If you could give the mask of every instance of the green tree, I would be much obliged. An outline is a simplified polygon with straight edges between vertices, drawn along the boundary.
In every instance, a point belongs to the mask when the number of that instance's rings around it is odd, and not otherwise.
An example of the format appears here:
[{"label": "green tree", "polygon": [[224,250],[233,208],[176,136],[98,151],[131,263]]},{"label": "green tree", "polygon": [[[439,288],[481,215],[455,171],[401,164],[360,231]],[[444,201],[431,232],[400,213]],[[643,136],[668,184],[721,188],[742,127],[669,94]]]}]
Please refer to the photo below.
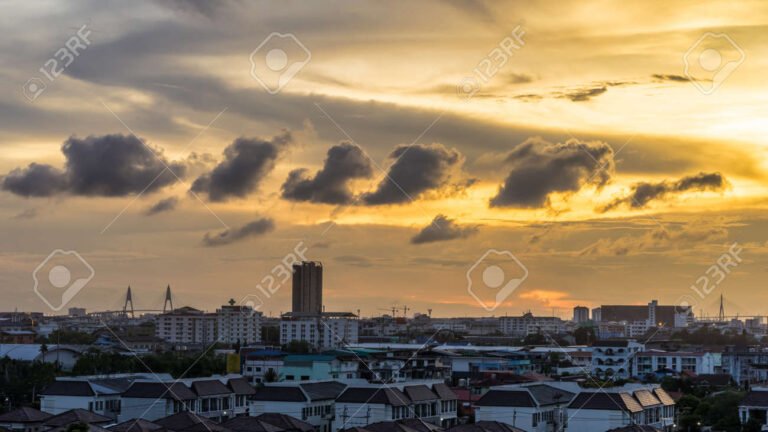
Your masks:
[{"label": "green tree", "polygon": [[594,327],[578,327],[574,332],[575,341],[577,345],[591,345],[595,341],[596,337]]},{"label": "green tree", "polygon": [[294,340],[283,346],[283,350],[289,353],[296,354],[306,354],[312,352],[312,348],[308,341],[302,340]]}]

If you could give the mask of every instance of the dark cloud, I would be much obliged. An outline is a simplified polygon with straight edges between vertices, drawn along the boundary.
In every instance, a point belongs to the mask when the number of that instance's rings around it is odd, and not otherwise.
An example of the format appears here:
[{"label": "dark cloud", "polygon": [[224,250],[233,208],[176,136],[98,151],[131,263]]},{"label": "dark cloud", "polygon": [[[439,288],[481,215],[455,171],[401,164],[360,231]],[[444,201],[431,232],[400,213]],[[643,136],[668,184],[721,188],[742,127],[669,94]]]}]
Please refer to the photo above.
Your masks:
[{"label": "dark cloud", "polygon": [[457,224],[454,219],[450,219],[441,214],[436,216],[430,224],[424,228],[410,240],[412,244],[420,244],[466,238],[477,233],[479,227],[472,225],[464,226]]},{"label": "dark cloud", "polygon": [[702,172],[695,175],[687,176],[675,181],[664,181],[656,183],[642,182],[637,183],[632,186],[629,193],[624,196],[618,197],[597,210],[601,212],[607,212],[623,205],[625,205],[632,209],[637,209],[644,208],[650,201],[657,200],[662,200],[671,195],[675,195],[690,191],[719,191],[724,190],[727,186],[727,180],[719,172],[711,173],[704,173]]},{"label": "dark cloud", "polygon": [[10,192],[14,194],[26,197],[41,197],[50,196],[63,191],[67,188],[67,178],[64,172],[49,165],[43,164],[32,163],[26,168],[17,168],[13,170],[3,178],[2,185],[2,189]]},{"label": "dark cloud", "polygon": [[[414,145],[399,145],[389,156],[395,160],[389,169],[386,178],[381,181],[375,191],[362,195],[363,203],[370,205],[395,204],[407,202],[418,197],[422,194],[448,185],[459,176],[459,172],[464,160],[463,156],[456,149],[449,149],[440,144],[423,145],[418,144]],[[461,184],[455,186],[461,188]]]},{"label": "dark cloud", "polygon": [[157,214],[174,210],[177,206],[179,201],[177,197],[170,197],[161,200],[157,202],[146,210],[145,215],[148,216],[152,216]]},{"label": "dark cloud", "polygon": [[185,165],[181,163],[168,162],[159,149],[151,148],[141,140],[131,135],[112,134],[100,136],[89,136],[83,139],[71,137],[63,145],[61,150],[66,159],[64,172],[49,165],[33,163],[24,169],[17,168],[10,172],[3,180],[2,188],[15,194],[28,197],[35,196],[49,196],[64,192],[75,195],[115,197],[144,192],[150,193],[172,184],[185,175]]},{"label": "dark cloud", "polygon": [[586,185],[605,186],[611,179],[615,170],[614,152],[608,144],[601,142],[584,142],[572,139],[564,143],[550,143],[539,138],[531,138],[518,146],[508,154],[505,161],[511,165],[511,170],[497,194],[490,202],[490,207],[515,207],[532,208],[543,207],[549,203],[549,194],[555,192],[568,193],[576,192]]},{"label": "dark cloud", "polygon": [[331,204],[347,204],[353,201],[353,194],[348,184],[351,180],[370,177],[373,173],[372,162],[360,147],[352,143],[344,142],[329,149],[322,169],[316,173],[314,177],[310,178],[306,169],[299,169],[292,171],[282,187],[282,197],[289,200]]},{"label": "dark cloud", "polygon": [[607,91],[608,87],[606,86],[602,86],[596,87],[582,89],[578,89],[570,92],[565,93],[560,97],[569,99],[574,102],[579,102],[588,101],[597,96],[601,95]]},{"label": "dark cloud", "polygon": [[669,74],[653,74],[652,77],[656,80],[662,81],[683,82],[689,82],[690,80],[689,78],[681,75]]},{"label": "dark cloud", "polygon": [[205,193],[211,201],[224,201],[233,197],[242,198],[257,189],[261,181],[273,170],[276,161],[287,145],[293,142],[293,138],[290,132],[286,131],[280,135],[276,136],[269,141],[256,138],[238,138],[224,150],[224,160],[217,165],[211,172],[199,176],[192,185],[191,191],[197,193]]},{"label": "dark cloud", "polygon": [[269,218],[261,218],[248,223],[240,227],[225,230],[215,234],[206,233],[203,239],[203,245],[207,247],[223,246],[249,238],[262,235],[274,230],[275,226],[274,221]]},{"label": "dark cloud", "polygon": [[531,75],[523,73],[511,73],[505,76],[508,83],[513,84],[522,84],[529,83],[533,82],[535,78]]}]

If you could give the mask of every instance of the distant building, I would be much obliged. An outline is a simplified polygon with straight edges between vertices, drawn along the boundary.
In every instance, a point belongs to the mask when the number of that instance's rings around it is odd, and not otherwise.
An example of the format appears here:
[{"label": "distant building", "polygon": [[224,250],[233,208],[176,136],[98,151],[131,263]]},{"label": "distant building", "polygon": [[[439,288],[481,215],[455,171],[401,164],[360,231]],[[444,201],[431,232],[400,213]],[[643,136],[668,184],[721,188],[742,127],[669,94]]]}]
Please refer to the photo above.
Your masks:
[{"label": "distant building", "polygon": [[182,307],[169,312],[158,315],[156,321],[156,336],[172,345],[205,345],[217,342],[228,344],[239,344],[246,345],[261,342],[261,322],[262,314],[249,306],[229,304],[231,305],[224,305],[214,313],[207,313],[191,307]]},{"label": "distant building", "polygon": [[686,307],[665,305],[660,305],[654,300],[646,305],[602,305],[599,309],[598,316],[594,315],[595,311],[593,309],[593,320],[601,322],[626,322],[630,323],[639,322],[647,322],[649,326],[678,327],[686,327],[693,316],[690,307]]},{"label": "distant building", "polygon": [[293,265],[292,311],[295,313],[312,314],[319,314],[322,312],[323,268],[322,263],[309,261],[298,263]]},{"label": "distant building", "polygon": [[357,344],[359,337],[359,325],[357,315],[343,312],[339,313],[330,312],[314,316],[297,315],[290,313],[282,315],[280,326],[280,343],[284,345],[294,341],[305,341],[318,350],[341,348],[349,344]]},{"label": "distant building", "polygon": [[573,321],[577,323],[583,323],[589,321],[590,311],[588,307],[582,306],[576,306],[573,310]]},{"label": "distant building", "polygon": [[76,307],[72,307],[68,309],[68,315],[71,317],[84,317],[87,315],[86,310],[85,308]]},{"label": "distant building", "polygon": [[556,334],[563,333],[565,329],[565,324],[561,318],[557,317],[536,317],[529,312],[521,316],[515,317],[505,316],[499,318],[499,329],[503,334],[523,337],[532,334],[542,333],[549,334]]},{"label": "distant building", "polygon": [[225,305],[216,311],[217,335],[217,340],[222,343],[231,344],[251,345],[261,342],[261,321],[262,313],[254,310],[252,307],[244,305],[231,305]]},{"label": "distant building", "polygon": [[156,325],[156,336],[171,344],[180,345],[204,345],[212,343],[216,341],[216,316],[191,307],[181,307],[170,312],[164,313],[157,316]]}]

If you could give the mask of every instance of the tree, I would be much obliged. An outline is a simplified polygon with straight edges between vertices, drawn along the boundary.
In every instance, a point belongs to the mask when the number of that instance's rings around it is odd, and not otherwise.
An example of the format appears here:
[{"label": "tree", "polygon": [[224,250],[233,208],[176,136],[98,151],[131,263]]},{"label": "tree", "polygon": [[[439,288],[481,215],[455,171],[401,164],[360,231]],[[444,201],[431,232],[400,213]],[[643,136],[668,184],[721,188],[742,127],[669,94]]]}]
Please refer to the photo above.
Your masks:
[{"label": "tree", "polygon": [[274,369],[269,368],[264,374],[263,379],[264,383],[270,383],[278,381],[278,376]]},{"label": "tree", "polygon": [[85,423],[79,422],[77,423],[73,423],[67,426],[66,432],[88,432],[90,429],[89,425]]},{"label": "tree", "polygon": [[575,341],[577,345],[591,345],[594,340],[596,339],[595,335],[595,331],[593,327],[579,327],[574,331],[574,335]]},{"label": "tree", "polygon": [[308,341],[302,340],[293,340],[286,344],[283,348],[286,352],[294,354],[306,354],[312,352],[312,348]]}]

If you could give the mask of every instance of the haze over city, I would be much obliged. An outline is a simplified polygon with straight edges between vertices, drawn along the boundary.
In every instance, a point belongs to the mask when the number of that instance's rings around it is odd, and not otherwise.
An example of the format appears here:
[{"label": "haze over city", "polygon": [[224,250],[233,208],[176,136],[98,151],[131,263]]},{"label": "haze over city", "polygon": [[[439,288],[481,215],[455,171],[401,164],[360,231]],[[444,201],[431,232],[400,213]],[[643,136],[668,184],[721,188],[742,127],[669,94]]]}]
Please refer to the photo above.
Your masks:
[{"label": "haze over city", "polygon": [[[323,303],[329,310],[361,312],[363,316],[381,315],[395,306],[440,317],[519,315],[524,312],[571,317],[573,306],[692,302],[696,313],[717,315],[721,293],[727,300],[727,314],[765,314],[768,243],[766,142],[768,103],[765,78],[768,7],[759,1],[587,2],[339,2],[334,4],[283,2],[267,7],[262,2],[4,2],[0,101],[0,309],[55,313],[34,290],[36,269],[56,250],[75,251],[92,267],[93,275],[67,306],[120,310],[129,284],[138,308],[159,309],[169,283],[179,304],[211,311],[228,301],[258,294],[266,316],[291,310],[290,281],[264,295],[264,287],[287,256],[301,252],[305,259],[324,263]],[[472,269],[490,250],[511,254],[516,273],[495,277],[522,279],[497,306],[488,309],[471,294]],[[723,278],[709,271],[719,258],[738,249],[738,261]],[[481,278],[489,287],[497,282],[491,272]]]}]

